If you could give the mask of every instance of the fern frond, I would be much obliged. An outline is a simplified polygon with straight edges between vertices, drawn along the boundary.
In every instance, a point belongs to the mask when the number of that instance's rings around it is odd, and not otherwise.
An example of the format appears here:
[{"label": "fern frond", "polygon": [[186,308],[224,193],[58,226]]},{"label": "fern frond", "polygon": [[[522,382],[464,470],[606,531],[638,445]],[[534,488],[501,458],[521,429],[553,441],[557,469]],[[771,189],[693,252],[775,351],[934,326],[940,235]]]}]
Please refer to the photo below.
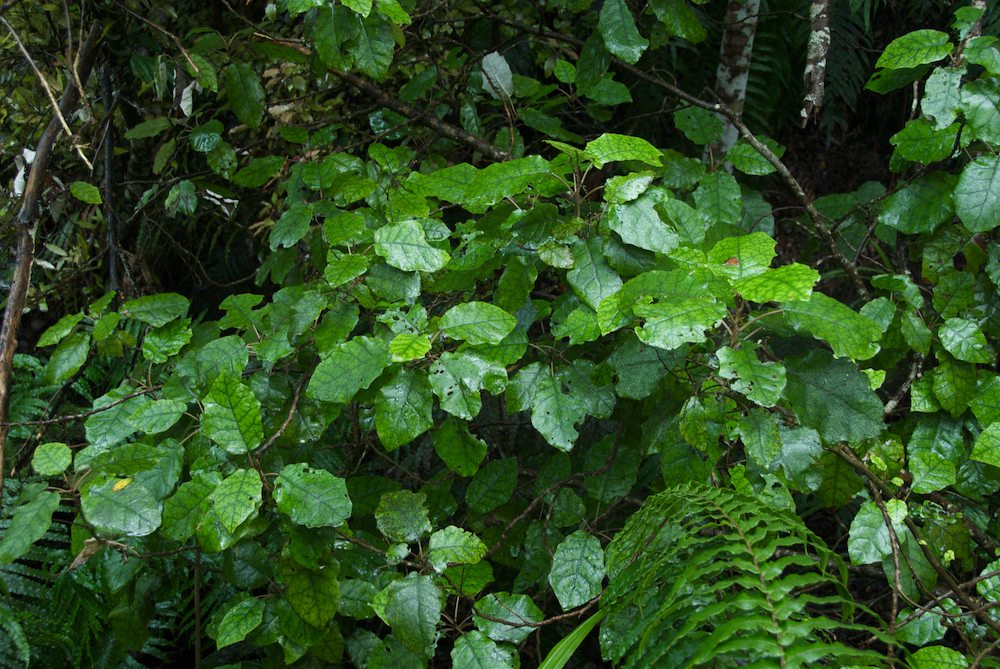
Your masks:
[{"label": "fern frond", "polygon": [[665,491],[649,498],[607,548],[610,582],[600,604],[607,612],[600,639],[604,656],[623,667],[684,667],[717,666],[804,667],[814,662],[849,663],[879,662],[880,655],[846,646],[837,639],[850,633],[879,634],[876,630],[851,621],[855,605],[843,586],[846,573],[842,560],[805,527],[792,508],[779,508],[737,491],[699,486],[687,486]]}]

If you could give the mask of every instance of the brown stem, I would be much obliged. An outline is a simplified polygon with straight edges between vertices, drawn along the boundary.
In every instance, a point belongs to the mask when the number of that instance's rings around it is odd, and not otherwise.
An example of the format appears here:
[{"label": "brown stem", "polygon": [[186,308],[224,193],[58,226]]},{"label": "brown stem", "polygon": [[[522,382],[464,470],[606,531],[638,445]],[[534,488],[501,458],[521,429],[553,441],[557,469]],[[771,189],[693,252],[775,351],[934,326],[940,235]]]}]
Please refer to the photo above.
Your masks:
[{"label": "brown stem", "polygon": [[[17,347],[17,332],[25,305],[30,282],[34,251],[34,233],[39,213],[39,205],[45,176],[55,143],[62,129],[61,121],[54,116],[40,138],[26,184],[19,213],[16,219],[17,248],[10,289],[0,328],[0,492],[3,486],[6,465],[4,455],[9,430],[8,419],[13,357]],[[95,62],[101,27],[95,23],[78,53],[77,69],[80,81],[86,81]],[[78,87],[69,83],[64,89],[58,107],[61,117],[67,117],[79,99]]]}]

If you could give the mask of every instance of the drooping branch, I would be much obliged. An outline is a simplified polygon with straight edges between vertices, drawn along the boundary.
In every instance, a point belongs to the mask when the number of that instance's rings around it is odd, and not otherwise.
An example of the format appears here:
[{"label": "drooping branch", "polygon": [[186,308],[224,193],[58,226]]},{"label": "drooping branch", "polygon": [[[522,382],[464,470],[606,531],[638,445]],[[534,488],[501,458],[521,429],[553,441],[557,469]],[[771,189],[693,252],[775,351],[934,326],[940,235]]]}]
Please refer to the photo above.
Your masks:
[{"label": "drooping branch", "polygon": [[[70,82],[65,88],[57,106],[59,113],[54,115],[39,140],[24,191],[20,210],[15,220],[17,239],[17,246],[10,290],[0,326],[0,491],[3,487],[5,463],[4,455],[9,429],[7,424],[11,386],[13,357],[17,346],[17,333],[27,296],[34,254],[34,232],[38,217],[44,179],[55,143],[63,128],[60,118],[68,116],[79,100],[79,88]],[[95,24],[77,54],[76,68],[81,83],[87,80],[95,62],[101,27]],[[67,77],[67,81],[72,82],[73,77]]]},{"label": "drooping branch", "polygon": [[805,93],[800,114],[804,128],[811,117],[822,107],[825,91],[825,80],[827,64],[827,55],[830,47],[831,37],[829,14],[829,0],[812,0],[810,7],[810,15],[811,27],[807,50],[806,62],[803,76]]}]

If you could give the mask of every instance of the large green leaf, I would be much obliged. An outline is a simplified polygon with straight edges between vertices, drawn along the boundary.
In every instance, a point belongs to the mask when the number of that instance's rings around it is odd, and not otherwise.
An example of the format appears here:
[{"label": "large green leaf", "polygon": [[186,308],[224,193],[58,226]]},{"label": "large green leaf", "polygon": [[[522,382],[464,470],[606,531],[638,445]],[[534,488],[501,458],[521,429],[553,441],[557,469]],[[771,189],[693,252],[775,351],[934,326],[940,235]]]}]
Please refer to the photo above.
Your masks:
[{"label": "large green leaf", "polygon": [[400,369],[392,379],[382,386],[375,401],[375,426],[379,438],[386,450],[391,451],[414,440],[433,426],[432,414],[433,394],[426,372],[407,369]]},{"label": "large green leaf", "polygon": [[146,486],[129,478],[120,478],[106,474],[99,474],[82,489],[80,497],[82,510],[85,516],[98,532],[111,536],[145,536],[151,534],[160,526],[162,505]]},{"label": "large green leaf", "polygon": [[274,497],[278,510],[288,515],[293,522],[309,527],[339,527],[351,516],[352,506],[344,479],[338,477],[323,469],[315,469],[304,463],[296,463],[285,466],[274,481]]},{"label": "large green leaf", "polygon": [[876,63],[876,67],[894,69],[912,68],[922,65],[935,62],[948,56],[953,48],[946,33],[937,30],[925,29],[913,31],[893,40],[886,48]]},{"label": "large green leaf", "polygon": [[732,281],[737,281],[764,273],[769,267],[771,262],[776,255],[775,249],[776,241],[766,233],[756,232],[749,235],[725,238],[716,243],[707,255],[708,266],[713,272]]},{"label": "large green leaf", "polygon": [[194,474],[191,479],[182,483],[174,495],[165,500],[162,516],[162,526],[161,533],[168,538],[182,543],[193,535],[199,522],[209,507],[211,495],[222,480],[221,474],[213,471],[201,471]]},{"label": "large green leaf", "polygon": [[958,360],[973,363],[990,363],[996,360],[996,353],[987,341],[985,336],[977,324],[970,320],[959,318],[949,318],[939,327],[938,336],[943,347]]},{"label": "large green leaf", "polygon": [[13,509],[13,515],[0,540],[0,564],[10,564],[25,554],[35,542],[42,538],[51,526],[53,514],[59,506],[60,497],[57,492],[42,490],[36,495]]},{"label": "large green leaf", "polygon": [[814,292],[808,301],[790,301],[782,304],[790,323],[796,328],[828,342],[837,356],[845,356],[855,360],[865,360],[874,356],[880,349],[879,342],[882,332],[878,324],[866,317],[854,311],[840,302],[823,294]]},{"label": "large green leaf", "polygon": [[252,128],[258,128],[263,120],[265,93],[258,76],[251,65],[244,63],[233,63],[226,67],[223,73],[225,90],[229,106],[240,122]]},{"label": "large green leaf", "polygon": [[496,642],[508,641],[515,644],[522,642],[534,631],[532,624],[543,620],[543,613],[527,595],[504,592],[489,593],[490,594],[476,602],[473,617],[476,627]]},{"label": "large green leaf", "polygon": [[962,436],[961,424],[945,416],[936,414],[930,416],[921,416],[906,446],[907,460],[913,478],[911,488],[914,492],[923,494],[940,490],[956,483],[958,465],[964,457],[965,446]]},{"label": "large green leaf", "polygon": [[774,406],[780,398],[786,382],[784,366],[777,362],[760,362],[753,346],[748,343],[737,350],[724,346],[717,350],[720,365],[720,375],[724,378],[733,379],[732,388],[758,404],[767,407]]},{"label": "large green leaf", "polygon": [[1000,225],[1000,158],[994,155],[982,155],[964,167],[954,191],[955,210],[965,227],[974,232],[987,232]]},{"label": "large green leaf", "polygon": [[824,351],[815,350],[803,356],[787,358],[785,362],[787,380],[785,395],[802,423],[819,431],[824,440],[831,444],[842,441],[857,443],[863,439],[877,436],[883,428],[883,405],[871,389],[866,377],[849,361],[834,358]]},{"label": "large green leaf", "polygon": [[654,201],[648,197],[643,197],[631,203],[610,206],[608,213],[609,227],[618,234],[624,242],[647,250],[667,254],[680,243],[677,234],[661,220],[654,207]]},{"label": "large green leaf", "polygon": [[[848,550],[852,563],[858,565],[880,562],[884,557],[891,555],[892,547],[889,531],[882,512],[874,502],[867,502],[862,505],[851,524],[848,542]],[[891,499],[885,505],[894,530],[899,539],[903,539],[905,528],[903,521],[907,514],[906,503],[901,500]]]},{"label": "large green leaf", "polygon": [[436,628],[444,606],[443,594],[432,577],[410,573],[405,578],[392,582],[386,589],[385,619],[392,629],[394,635],[411,651],[429,656],[433,654],[433,648],[436,638]]},{"label": "large green leaf", "polygon": [[602,252],[602,240],[596,236],[587,240],[575,243],[572,248],[574,267],[565,274],[567,280],[581,300],[596,311],[601,301],[621,288],[622,280],[608,264]]},{"label": "large green leaf", "polygon": [[355,337],[349,341],[335,346],[317,366],[309,383],[306,393],[308,397],[324,401],[343,403],[350,402],[358,391],[368,388],[373,381],[378,378],[389,363],[388,345],[384,340],[367,337]]},{"label": "large green leaf", "polygon": [[262,499],[262,481],[256,472],[250,469],[238,469],[223,480],[211,494],[212,508],[225,529],[231,533],[235,531],[237,527],[256,513]]},{"label": "large green leaf", "polygon": [[449,253],[432,246],[427,242],[424,229],[417,220],[409,220],[394,224],[384,226],[375,231],[375,250],[391,265],[403,271],[413,271],[434,272],[444,267],[450,259]]},{"label": "large green leaf", "polygon": [[640,340],[647,344],[667,350],[672,350],[686,343],[698,343],[706,340],[705,331],[717,325],[726,314],[726,305],[707,295],[699,297],[689,297],[638,305],[633,308],[635,315],[644,319],[644,324],[634,330]]},{"label": "large green leaf", "polygon": [[338,612],[340,591],[338,578],[339,565],[333,561],[312,570],[292,562],[283,562],[278,571],[278,579],[285,587],[284,596],[296,614],[306,623],[314,627],[321,628],[328,624]]},{"label": "large green leaf", "polygon": [[449,469],[460,476],[467,477],[474,475],[485,457],[487,452],[487,446],[484,441],[472,435],[469,431],[466,422],[450,418],[443,422],[435,432],[433,440],[435,451]]},{"label": "large green leaf", "polygon": [[601,592],[601,585],[605,575],[604,562],[604,552],[598,539],[582,530],[578,530],[567,537],[557,546],[552,558],[552,566],[548,579],[563,610],[569,610],[589,601]]},{"label": "large green leaf", "polygon": [[549,444],[566,452],[572,449],[579,435],[575,426],[587,415],[587,407],[581,398],[565,390],[562,381],[545,368],[536,363],[521,370],[511,383],[513,394],[517,399],[513,403],[517,411],[531,406],[531,424],[539,431]]},{"label": "large green leaf", "polygon": [[954,216],[955,209],[952,193],[958,180],[956,176],[947,173],[935,171],[920,177],[890,196],[883,202],[879,215],[879,222],[907,234],[931,232]]},{"label": "large green leaf", "polygon": [[364,74],[378,81],[382,81],[386,76],[392,61],[395,44],[392,32],[386,20],[381,16],[372,15],[365,18],[356,15],[357,26],[356,35],[347,45],[347,50],[352,57],[356,68]]},{"label": "large green leaf", "polygon": [[492,460],[477,473],[468,486],[466,493],[466,500],[471,510],[482,515],[489,513],[509,501],[517,485],[518,471],[517,458],[509,457],[496,460]]},{"label": "large green leaf", "polygon": [[594,161],[595,166],[599,168],[608,162],[636,161],[655,166],[661,165],[661,151],[644,139],[632,136],[610,133],[605,133],[586,144],[585,151],[586,155]]},{"label": "large green leaf", "polygon": [[423,493],[415,493],[408,490],[401,490],[384,493],[375,512],[375,519],[379,530],[391,541],[396,542],[411,543],[417,541],[425,534],[431,531],[432,527],[429,520],[429,514],[427,506],[427,496]]},{"label": "large green leaf", "polygon": [[769,302],[805,301],[811,298],[813,287],[819,280],[819,273],[814,269],[798,263],[794,263],[773,269],[768,269],[761,273],[738,279],[733,282],[733,287],[747,300],[760,303]]},{"label": "large green leaf", "polygon": [[42,381],[46,385],[56,385],[61,384],[69,379],[81,369],[86,362],[90,351],[91,339],[91,333],[83,330],[71,333],[63,339],[52,353],[46,365]]},{"label": "large green leaf", "polygon": [[40,445],[36,448],[32,458],[32,468],[39,474],[46,476],[56,476],[63,473],[69,466],[72,460],[72,452],[66,444],[61,442],[51,442]]},{"label": "large green leaf", "polygon": [[235,378],[227,374],[218,376],[204,400],[204,411],[201,418],[202,432],[229,452],[238,455],[244,454],[260,445],[263,438],[263,432],[259,401],[248,387]]},{"label": "large green leaf", "polygon": [[438,325],[442,332],[453,339],[466,341],[473,346],[487,344],[499,344],[514,328],[517,324],[516,318],[494,305],[485,302],[473,301],[457,305],[448,310],[441,318]]},{"label": "large green leaf", "polygon": [[262,623],[265,607],[264,599],[250,597],[239,601],[228,608],[219,623],[215,637],[217,648],[221,649],[227,646],[241,641]]},{"label": "large green leaf", "polygon": [[502,365],[481,355],[471,352],[444,352],[429,368],[429,380],[434,394],[438,397],[441,408],[453,415],[466,420],[472,420],[482,408],[480,390],[484,388],[496,394],[502,391],[506,381],[506,371]]},{"label": "large green leaf", "polygon": [[481,632],[475,630],[464,633],[457,639],[451,652],[452,666],[473,669],[515,669],[514,651],[506,646],[500,646]]},{"label": "large green leaf", "polygon": [[437,572],[442,572],[450,564],[474,564],[478,562],[485,556],[487,548],[480,538],[471,532],[455,526],[451,525],[433,533],[429,540],[429,552],[428,559]]},{"label": "large green leaf", "polygon": [[995,467],[1000,467],[1000,421],[991,424],[983,430],[975,440],[971,455],[971,459],[991,465]]},{"label": "large green leaf", "polygon": [[630,9],[625,0],[607,0],[603,5],[600,12],[598,22],[598,29],[609,52],[630,64],[635,64],[649,45],[649,41],[642,37],[637,28]]}]

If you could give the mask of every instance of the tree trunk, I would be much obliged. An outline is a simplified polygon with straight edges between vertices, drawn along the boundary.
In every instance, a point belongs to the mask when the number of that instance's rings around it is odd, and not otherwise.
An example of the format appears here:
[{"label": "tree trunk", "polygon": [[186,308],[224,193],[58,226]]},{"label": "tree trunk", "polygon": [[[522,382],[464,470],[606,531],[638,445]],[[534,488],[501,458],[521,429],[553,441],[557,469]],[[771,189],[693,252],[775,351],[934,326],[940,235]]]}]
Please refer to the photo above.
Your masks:
[{"label": "tree trunk", "polygon": [[[744,107],[748,77],[751,63],[753,45],[759,10],[759,0],[729,0],[724,19],[724,29],[714,89],[720,101],[731,109],[737,117],[741,116]],[[726,116],[720,115],[723,125],[723,136],[710,146],[711,155],[718,160],[736,143],[739,135],[737,128]]]}]

